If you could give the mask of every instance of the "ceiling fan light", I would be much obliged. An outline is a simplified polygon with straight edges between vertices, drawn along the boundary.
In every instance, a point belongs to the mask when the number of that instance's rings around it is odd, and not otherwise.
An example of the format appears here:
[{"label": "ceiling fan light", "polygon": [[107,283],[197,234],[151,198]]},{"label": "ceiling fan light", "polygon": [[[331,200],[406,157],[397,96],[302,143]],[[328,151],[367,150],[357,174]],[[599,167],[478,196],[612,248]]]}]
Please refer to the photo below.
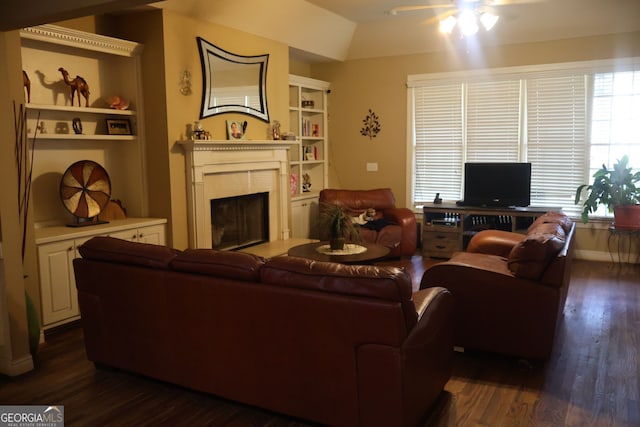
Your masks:
[{"label": "ceiling fan light", "polygon": [[439,28],[439,32],[447,34],[451,34],[455,26],[457,21],[455,17],[454,16],[450,16],[445,19],[440,21]]},{"label": "ceiling fan light", "polygon": [[492,13],[486,12],[480,16],[480,20],[482,24],[486,31],[487,31],[491,30],[498,20],[499,16]]},{"label": "ceiling fan light", "polygon": [[463,10],[460,14],[458,18],[458,24],[463,35],[470,36],[476,34],[479,29],[475,15],[472,11],[468,10]]}]

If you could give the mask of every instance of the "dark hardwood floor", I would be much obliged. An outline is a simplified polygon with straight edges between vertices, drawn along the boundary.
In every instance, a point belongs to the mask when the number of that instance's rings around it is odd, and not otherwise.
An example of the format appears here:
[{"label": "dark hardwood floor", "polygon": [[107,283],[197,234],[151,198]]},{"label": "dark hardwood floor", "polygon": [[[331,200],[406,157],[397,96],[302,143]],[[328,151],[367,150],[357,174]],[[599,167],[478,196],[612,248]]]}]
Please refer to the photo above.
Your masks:
[{"label": "dark hardwood floor", "polygon": [[[551,360],[544,364],[480,353],[456,353],[453,376],[422,425],[428,426],[640,426],[639,346],[640,342],[640,266],[612,266],[607,263],[576,261],[564,314]],[[17,378],[0,377],[0,404],[64,405],[66,426],[216,426],[233,427],[256,426],[310,426],[310,423],[119,371],[99,369],[86,360],[81,329],[76,327],[50,335],[37,354],[35,370]],[[412,274],[414,281],[418,280],[425,265],[419,257],[401,262]]]}]

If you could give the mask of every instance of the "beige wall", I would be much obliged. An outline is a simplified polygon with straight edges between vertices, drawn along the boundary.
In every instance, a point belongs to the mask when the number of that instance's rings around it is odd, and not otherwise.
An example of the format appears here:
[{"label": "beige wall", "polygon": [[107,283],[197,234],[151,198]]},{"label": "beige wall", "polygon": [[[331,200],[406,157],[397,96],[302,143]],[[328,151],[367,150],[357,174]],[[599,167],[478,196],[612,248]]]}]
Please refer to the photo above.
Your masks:
[{"label": "beige wall", "polygon": [[[405,190],[408,184],[406,175],[407,119],[406,80],[408,75],[475,69],[577,61],[632,56],[640,56],[640,32],[615,36],[608,36],[519,45],[512,45],[488,49],[477,55],[464,52],[450,52],[420,55],[412,55],[349,61],[341,63],[320,63],[312,66],[312,77],[331,82],[331,93],[329,97],[331,166],[332,170],[330,186],[356,188],[369,188],[382,185],[392,187],[400,205],[407,205]],[[382,129],[379,135],[372,140],[359,134],[363,120],[370,108],[379,116]],[[365,172],[365,162],[379,162],[379,173]]]},{"label": "beige wall", "polygon": [[[312,66],[312,77],[331,82],[331,92],[329,96],[330,156],[330,168],[329,185],[334,187],[353,188],[391,187],[400,206],[410,205],[407,195],[410,180],[407,174],[407,115],[406,80],[408,75],[473,69],[502,67],[640,56],[640,32],[624,34],[507,46],[487,49],[478,54],[457,51],[348,61],[341,63],[320,63]],[[585,251],[607,251],[603,241],[607,231],[589,229],[580,230],[578,248]],[[359,134],[368,109],[372,109],[380,117],[381,131],[373,140]],[[366,172],[366,162],[378,163],[378,172]]]},{"label": "beige wall", "polygon": [[[117,28],[120,38],[126,36],[145,45],[143,56],[146,130],[147,134],[147,166],[150,185],[150,215],[170,218],[169,244],[181,249],[188,247],[186,183],[184,154],[176,142],[187,137],[187,125],[199,119],[201,107],[202,79],[200,59],[196,40],[198,36],[223,49],[241,55],[254,55],[269,54],[267,73],[267,102],[271,121],[278,120],[288,129],[288,84],[289,62],[287,45],[215,24],[207,23],[167,11],[155,11],[123,17]],[[246,139],[263,140],[269,136],[269,124],[254,117],[240,114],[229,113],[206,118],[200,121],[205,129],[212,133],[212,139],[226,139],[226,120],[247,120]],[[184,69],[192,72],[192,95],[186,96],[180,93],[179,78]]]}]

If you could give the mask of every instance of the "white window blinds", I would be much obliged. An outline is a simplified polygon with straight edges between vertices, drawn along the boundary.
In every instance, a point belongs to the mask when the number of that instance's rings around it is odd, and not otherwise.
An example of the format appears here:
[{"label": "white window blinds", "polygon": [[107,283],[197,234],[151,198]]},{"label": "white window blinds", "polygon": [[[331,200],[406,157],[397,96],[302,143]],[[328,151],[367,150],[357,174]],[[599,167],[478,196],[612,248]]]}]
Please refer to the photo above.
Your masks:
[{"label": "white window blinds", "polygon": [[415,135],[415,164],[416,178],[414,183],[415,205],[432,200],[434,194],[439,191],[444,200],[457,200],[463,198],[462,173],[465,162],[532,162],[531,204],[537,206],[562,207],[567,213],[576,214],[581,208],[573,203],[576,188],[585,182],[588,165],[587,100],[589,79],[585,74],[573,71],[555,71],[498,75],[489,79],[441,83],[436,80],[413,85],[409,90],[414,92]]},{"label": "white window blinds", "polygon": [[440,197],[446,200],[457,200],[460,196],[462,184],[462,170],[463,158],[462,135],[463,130],[462,119],[462,102],[463,96],[461,84],[444,84],[417,88],[414,94],[415,116],[414,179],[414,198],[418,204],[434,200],[435,193],[440,193]]},{"label": "white window blinds", "polygon": [[467,90],[466,109],[467,113],[466,128],[466,162],[519,162],[519,140],[520,84],[519,80],[506,80],[504,81],[474,82],[466,84]]},{"label": "white window blinds", "polygon": [[527,90],[527,141],[526,160],[532,163],[532,178],[531,191],[533,204],[540,206],[562,206],[567,214],[577,214],[581,207],[574,205],[575,189],[584,182],[585,163],[588,158],[587,127],[586,78],[583,74],[561,76],[530,78],[526,80]]}]

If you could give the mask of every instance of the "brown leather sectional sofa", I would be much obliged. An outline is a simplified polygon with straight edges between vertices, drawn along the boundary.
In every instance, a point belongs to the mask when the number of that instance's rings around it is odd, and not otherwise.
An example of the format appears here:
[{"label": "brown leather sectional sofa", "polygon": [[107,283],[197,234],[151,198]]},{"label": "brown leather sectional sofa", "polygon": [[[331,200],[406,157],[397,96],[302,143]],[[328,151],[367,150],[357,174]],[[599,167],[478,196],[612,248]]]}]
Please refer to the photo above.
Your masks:
[{"label": "brown leather sectional sofa", "polygon": [[452,358],[452,296],[444,288],[432,288],[413,293],[409,274],[398,268],[321,263],[294,257],[278,257],[267,260],[249,254],[201,249],[180,251],[161,246],[129,242],[108,237],[95,237],[80,247],[81,258],[74,260],[77,288],[87,355],[91,361],[290,415],[333,426],[413,426],[419,423],[450,377]]},{"label": "brown leather sectional sofa", "polygon": [[465,252],[456,253],[450,260],[432,266],[423,275],[420,288],[425,289],[434,286],[444,287],[450,290],[454,297],[454,342],[456,346],[534,359],[548,359],[551,354],[556,333],[563,311],[569,285],[575,235],[575,224],[563,214],[550,212],[538,218],[529,228],[526,235],[498,230],[483,230],[472,238]]},{"label": "brown leather sectional sofa", "polygon": [[376,243],[389,247],[390,251],[389,257],[410,257],[415,254],[417,245],[417,228],[415,215],[411,209],[398,207],[395,206],[395,198],[390,188],[382,188],[381,189],[361,190],[325,189],[320,192],[319,201],[321,206],[325,203],[341,206],[352,216],[360,215],[370,208],[376,209],[376,220],[371,229],[364,226],[360,228],[360,235],[363,241],[370,243]]}]

